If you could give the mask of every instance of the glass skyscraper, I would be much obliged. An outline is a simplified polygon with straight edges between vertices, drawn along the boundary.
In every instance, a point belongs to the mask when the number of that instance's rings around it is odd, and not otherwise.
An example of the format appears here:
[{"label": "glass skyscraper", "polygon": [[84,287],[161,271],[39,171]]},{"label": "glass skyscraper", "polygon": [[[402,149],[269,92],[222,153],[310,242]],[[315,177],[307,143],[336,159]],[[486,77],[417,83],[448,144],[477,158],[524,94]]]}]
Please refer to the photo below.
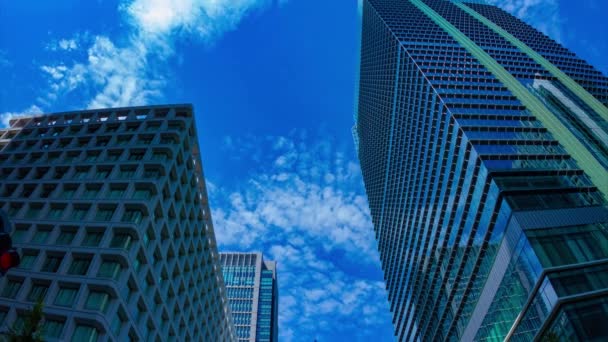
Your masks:
[{"label": "glass skyscraper", "polygon": [[220,257],[223,274],[237,335],[239,341],[254,342],[278,342],[278,287],[276,273],[276,262],[264,260],[261,253],[245,253],[221,252]]},{"label": "glass skyscraper", "polygon": [[43,339],[50,341],[234,341],[236,336],[223,282],[208,203],[193,112],[191,105],[160,106],[91,110],[14,119],[9,127],[0,131],[0,206],[9,216],[14,226],[12,238],[21,255],[21,264],[0,279],[0,321],[3,329],[22,326],[27,312],[38,300],[44,303]]},{"label": "glass skyscraper", "polygon": [[501,9],[476,1],[418,0],[364,0],[363,9],[360,76],[355,133],[396,335],[400,341],[487,340],[531,341],[535,338],[565,341],[603,341],[608,339],[608,185],[608,78],[550,38]]}]

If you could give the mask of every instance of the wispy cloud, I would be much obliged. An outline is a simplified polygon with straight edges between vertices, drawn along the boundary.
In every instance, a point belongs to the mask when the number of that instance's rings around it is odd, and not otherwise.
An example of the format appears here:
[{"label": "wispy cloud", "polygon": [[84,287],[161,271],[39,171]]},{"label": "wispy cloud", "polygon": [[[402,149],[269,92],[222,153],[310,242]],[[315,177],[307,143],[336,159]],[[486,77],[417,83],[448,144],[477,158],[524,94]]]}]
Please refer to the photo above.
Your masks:
[{"label": "wispy cloud", "polygon": [[[171,74],[167,66],[168,62],[175,54],[175,42],[183,36],[196,37],[205,43],[218,38],[222,33],[235,28],[244,16],[256,9],[269,4],[270,0],[135,0],[123,2],[119,7],[129,25],[129,30],[123,44],[116,44],[109,36],[101,35],[91,37],[85,60],[75,60],[70,63],[63,63],[42,65],[41,69],[47,77],[50,90],[40,103],[51,103],[59,98],[77,90],[84,99],[84,105],[90,108],[135,105],[141,105],[161,98],[167,81],[164,75]],[[62,39],[49,45],[51,50],[73,51],[81,48],[86,41],[76,37],[68,39]]]},{"label": "wispy cloud", "polygon": [[42,114],[42,110],[37,106],[35,105],[31,105],[31,106],[27,108],[22,111],[16,112],[8,112],[0,113],[0,122],[4,127],[8,127],[9,125],[10,120],[21,117],[30,116],[38,114]]},{"label": "wispy cloud", "polygon": [[[310,340],[324,336],[329,332],[355,330],[360,331],[361,340],[368,339],[367,330],[389,319],[383,282],[369,279],[362,270],[379,270],[379,262],[367,202],[364,195],[360,171],[357,163],[335,147],[333,141],[324,139],[309,143],[305,132],[293,132],[287,136],[259,138],[226,138],[224,147],[242,165],[255,165],[249,177],[232,189],[214,184],[209,188],[215,229],[220,249],[263,250],[267,257],[278,261],[280,294],[280,321],[282,340],[295,339],[293,327],[298,327],[297,340]],[[257,149],[267,152],[258,155]]]},{"label": "wispy cloud", "polygon": [[535,27],[556,41],[561,41],[561,22],[559,12],[559,0],[487,0],[488,3],[496,5],[500,7]]}]

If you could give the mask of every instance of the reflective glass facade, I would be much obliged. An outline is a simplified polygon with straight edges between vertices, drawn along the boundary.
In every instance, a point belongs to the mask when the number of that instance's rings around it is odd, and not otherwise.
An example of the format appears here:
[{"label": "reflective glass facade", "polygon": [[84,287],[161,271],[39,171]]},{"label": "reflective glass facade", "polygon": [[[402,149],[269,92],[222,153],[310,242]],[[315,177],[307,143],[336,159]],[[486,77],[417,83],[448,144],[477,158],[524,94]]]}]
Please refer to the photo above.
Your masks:
[{"label": "reflective glass facade", "polygon": [[535,337],[553,337],[566,341],[607,339],[606,329],[589,327],[588,319],[606,320],[608,287],[602,275],[608,262],[608,162],[608,78],[548,37],[495,6],[464,1],[428,0],[365,0],[363,10],[360,78],[356,130],[356,141],[384,273],[396,336],[401,341],[470,340],[504,340],[528,341]]},{"label": "reflective glass facade", "polygon": [[220,258],[229,301],[239,341],[258,342],[276,342],[278,338],[278,287],[276,275],[276,262],[263,260],[262,253],[220,253]]},{"label": "reflective glass facade", "polygon": [[13,241],[23,258],[23,262],[0,279],[0,313],[2,328],[22,325],[24,314],[39,300],[44,303],[45,323],[44,341],[234,341],[236,336],[225,291],[208,203],[193,112],[191,105],[168,105],[163,106],[105,109],[60,113],[12,120],[9,128],[0,130],[0,208],[6,212],[14,225]]}]

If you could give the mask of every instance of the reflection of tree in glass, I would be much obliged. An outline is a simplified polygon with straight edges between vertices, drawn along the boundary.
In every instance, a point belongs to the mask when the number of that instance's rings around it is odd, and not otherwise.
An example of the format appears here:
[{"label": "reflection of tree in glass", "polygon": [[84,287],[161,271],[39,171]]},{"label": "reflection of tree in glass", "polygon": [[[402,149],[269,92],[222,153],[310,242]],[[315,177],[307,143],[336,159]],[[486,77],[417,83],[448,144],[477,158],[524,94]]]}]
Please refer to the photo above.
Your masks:
[{"label": "reflection of tree in glass", "polygon": [[10,342],[43,342],[42,333],[43,307],[42,302],[37,302],[31,311],[26,312],[22,319],[23,320],[17,320],[12,327],[8,328],[8,332],[2,332],[2,335],[6,336]]}]

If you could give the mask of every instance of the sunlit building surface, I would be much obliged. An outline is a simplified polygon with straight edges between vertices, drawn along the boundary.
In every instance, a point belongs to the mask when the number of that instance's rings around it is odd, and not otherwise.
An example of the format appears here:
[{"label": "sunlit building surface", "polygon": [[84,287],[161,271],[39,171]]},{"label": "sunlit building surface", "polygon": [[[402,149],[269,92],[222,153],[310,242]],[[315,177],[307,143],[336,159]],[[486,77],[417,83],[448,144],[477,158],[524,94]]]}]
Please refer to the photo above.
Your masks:
[{"label": "sunlit building surface", "polygon": [[276,275],[276,262],[263,260],[262,253],[245,253],[221,252],[220,258],[230,306],[233,314],[233,318],[239,341],[258,342],[278,342],[278,287]]},{"label": "sunlit building surface", "polygon": [[14,226],[12,237],[22,256],[21,265],[0,279],[0,321],[4,327],[22,327],[26,313],[38,300],[44,303],[44,341],[233,341],[236,337],[223,282],[207,198],[192,107],[188,105],[176,105],[79,111],[12,120],[9,128],[0,130],[0,207],[6,211]]},{"label": "sunlit building surface", "polygon": [[608,335],[608,300],[608,106],[608,78],[550,38],[497,7],[477,2],[436,0],[364,0],[363,7],[361,57],[356,140],[396,334],[399,341],[499,341],[531,341],[535,338],[564,341],[605,341]]}]

